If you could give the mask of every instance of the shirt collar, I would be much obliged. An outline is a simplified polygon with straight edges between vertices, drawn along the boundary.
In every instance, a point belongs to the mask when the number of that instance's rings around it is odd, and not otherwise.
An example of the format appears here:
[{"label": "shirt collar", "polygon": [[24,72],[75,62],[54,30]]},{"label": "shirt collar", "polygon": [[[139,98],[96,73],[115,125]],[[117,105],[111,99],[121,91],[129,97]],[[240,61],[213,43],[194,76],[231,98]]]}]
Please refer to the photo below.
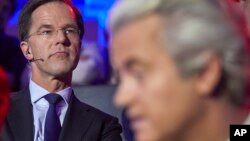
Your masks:
[{"label": "shirt collar", "polygon": [[[35,81],[30,80],[29,87],[31,99],[32,104],[33,103],[35,103],[45,96],[45,95],[50,93],[50,92],[40,86],[34,82]],[[55,93],[59,94],[61,97],[62,95],[62,97],[67,104],[69,103],[71,95],[72,95],[72,88],[70,87],[68,87],[64,89]]]}]

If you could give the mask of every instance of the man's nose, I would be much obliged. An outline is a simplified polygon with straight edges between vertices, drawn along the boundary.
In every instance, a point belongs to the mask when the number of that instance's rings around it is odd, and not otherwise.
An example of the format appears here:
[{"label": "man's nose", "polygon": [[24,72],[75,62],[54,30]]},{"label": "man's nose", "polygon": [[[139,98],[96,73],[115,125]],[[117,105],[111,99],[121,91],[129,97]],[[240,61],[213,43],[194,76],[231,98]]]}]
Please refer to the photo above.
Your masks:
[{"label": "man's nose", "polygon": [[68,40],[68,39],[66,35],[63,30],[64,29],[58,29],[55,36],[56,36],[56,42],[59,43],[63,43],[63,44],[69,41]]},{"label": "man's nose", "polygon": [[114,98],[114,102],[117,107],[125,108],[130,106],[135,100],[136,98],[136,90],[135,86],[132,85],[134,84],[125,83],[121,83],[118,87],[117,91]]}]

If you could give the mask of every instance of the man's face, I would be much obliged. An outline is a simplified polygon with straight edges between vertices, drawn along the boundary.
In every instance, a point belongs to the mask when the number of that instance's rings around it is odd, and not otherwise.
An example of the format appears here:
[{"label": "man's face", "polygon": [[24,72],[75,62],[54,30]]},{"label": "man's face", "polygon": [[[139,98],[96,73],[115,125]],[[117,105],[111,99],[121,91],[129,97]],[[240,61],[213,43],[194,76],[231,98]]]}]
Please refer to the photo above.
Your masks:
[{"label": "man's face", "polygon": [[178,71],[175,63],[167,51],[162,49],[159,35],[161,23],[158,16],[154,15],[151,15],[130,23],[129,23],[123,27],[114,35],[112,43],[111,52],[112,65],[119,75],[120,83],[114,101],[116,105],[127,109],[127,114],[131,121],[131,126],[135,133],[136,140],[141,141],[157,141],[174,138],[191,125],[196,116],[198,116],[201,112],[201,106],[199,101],[195,94],[194,85],[194,81],[192,78],[186,79],[182,78]]},{"label": "man's face", "polygon": [[36,73],[31,76],[37,75],[37,74],[45,78],[46,77],[59,78],[65,76],[70,75],[78,63],[81,43],[80,41],[79,30],[76,22],[76,18],[71,8],[66,5],[66,4],[58,2],[51,2],[37,8],[32,14],[31,21],[31,25],[28,40],[21,43],[22,50],[28,59],[43,59],[43,61],[39,60],[33,62],[32,67],[32,73]]}]

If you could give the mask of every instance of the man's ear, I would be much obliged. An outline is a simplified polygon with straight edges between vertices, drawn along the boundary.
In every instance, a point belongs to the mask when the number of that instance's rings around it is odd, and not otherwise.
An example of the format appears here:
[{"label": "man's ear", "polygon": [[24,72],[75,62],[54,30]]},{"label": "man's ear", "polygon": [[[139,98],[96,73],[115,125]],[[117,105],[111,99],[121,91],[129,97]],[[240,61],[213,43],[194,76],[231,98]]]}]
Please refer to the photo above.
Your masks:
[{"label": "man's ear", "polygon": [[33,55],[32,51],[29,46],[27,41],[22,41],[20,44],[21,49],[23,54],[28,61],[29,59],[29,61],[33,59]]},{"label": "man's ear", "polygon": [[202,70],[197,74],[195,82],[195,86],[197,93],[203,95],[203,96],[207,96],[212,95],[212,94],[216,88],[220,81],[222,73],[221,70],[221,63],[219,58],[217,57],[219,56],[213,55],[211,53],[211,56],[204,66]]}]

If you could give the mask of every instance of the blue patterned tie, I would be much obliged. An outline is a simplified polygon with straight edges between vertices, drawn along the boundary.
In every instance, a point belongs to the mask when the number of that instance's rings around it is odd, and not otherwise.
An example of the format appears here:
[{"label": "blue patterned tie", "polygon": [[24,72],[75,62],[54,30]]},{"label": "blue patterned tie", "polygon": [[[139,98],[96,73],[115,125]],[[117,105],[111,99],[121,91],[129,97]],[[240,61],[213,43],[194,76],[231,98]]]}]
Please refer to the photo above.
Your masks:
[{"label": "blue patterned tie", "polygon": [[58,141],[61,129],[61,126],[59,118],[56,111],[56,104],[63,100],[61,96],[57,94],[48,94],[44,97],[49,103],[49,108],[47,113],[45,122],[44,137],[44,141]]}]

